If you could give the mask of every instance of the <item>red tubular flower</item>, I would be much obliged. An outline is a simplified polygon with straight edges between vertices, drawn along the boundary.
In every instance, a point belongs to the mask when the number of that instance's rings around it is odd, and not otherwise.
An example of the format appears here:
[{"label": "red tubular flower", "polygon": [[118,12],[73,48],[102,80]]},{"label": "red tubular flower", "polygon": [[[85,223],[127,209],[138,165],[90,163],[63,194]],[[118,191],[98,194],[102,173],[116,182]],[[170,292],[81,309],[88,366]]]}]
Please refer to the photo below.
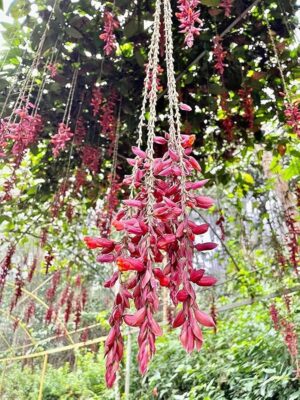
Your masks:
[{"label": "red tubular flower", "polygon": [[194,43],[194,38],[200,35],[201,27],[203,26],[203,22],[200,18],[200,9],[197,9],[201,1],[198,0],[178,0],[178,6],[179,12],[175,14],[180,23],[180,32],[185,34],[185,43],[188,47],[192,47]]},{"label": "red tubular flower", "polygon": [[105,11],[104,16],[104,26],[103,31],[99,36],[99,38],[105,42],[104,51],[106,55],[110,55],[114,50],[115,49],[117,44],[116,41],[116,37],[114,33],[115,30],[119,28],[119,23],[118,21],[111,12],[107,11]]},{"label": "red tubular flower", "polygon": [[138,259],[130,258],[131,257],[126,258],[122,257],[118,257],[116,260],[118,268],[120,272],[133,271],[142,272],[145,268],[145,267],[142,261]]},{"label": "red tubular flower", "polygon": [[98,248],[103,248],[112,250],[114,248],[115,244],[113,241],[105,238],[86,237],[85,236],[84,240],[89,249],[93,249]]}]

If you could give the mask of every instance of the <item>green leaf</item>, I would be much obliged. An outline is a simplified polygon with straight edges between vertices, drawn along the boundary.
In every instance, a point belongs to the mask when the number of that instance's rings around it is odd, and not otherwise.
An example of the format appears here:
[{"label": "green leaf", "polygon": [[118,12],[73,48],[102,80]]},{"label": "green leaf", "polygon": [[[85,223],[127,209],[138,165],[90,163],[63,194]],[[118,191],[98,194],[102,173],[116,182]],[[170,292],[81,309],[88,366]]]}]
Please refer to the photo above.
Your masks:
[{"label": "green leaf", "polygon": [[66,28],[66,32],[69,36],[74,38],[77,39],[81,39],[83,36],[78,30],[73,27],[70,26]]},{"label": "green leaf", "polygon": [[241,172],[243,173],[241,174],[242,176],[243,181],[247,183],[247,184],[254,185],[255,182],[253,176],[248,173]]}]

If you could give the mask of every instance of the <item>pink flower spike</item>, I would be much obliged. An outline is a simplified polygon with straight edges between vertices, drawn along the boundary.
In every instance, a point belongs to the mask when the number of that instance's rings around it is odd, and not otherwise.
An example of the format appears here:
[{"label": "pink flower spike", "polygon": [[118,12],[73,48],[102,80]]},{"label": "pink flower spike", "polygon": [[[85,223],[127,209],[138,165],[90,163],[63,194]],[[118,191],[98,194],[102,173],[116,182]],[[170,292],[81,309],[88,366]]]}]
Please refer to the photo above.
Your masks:
[{"label": "pink flower spike", "polygon": [[186,111],[188,112],[192,111],[192,108],[188,105],[184,103],[180,103],[179,106],[179,107],[182,111]]}]

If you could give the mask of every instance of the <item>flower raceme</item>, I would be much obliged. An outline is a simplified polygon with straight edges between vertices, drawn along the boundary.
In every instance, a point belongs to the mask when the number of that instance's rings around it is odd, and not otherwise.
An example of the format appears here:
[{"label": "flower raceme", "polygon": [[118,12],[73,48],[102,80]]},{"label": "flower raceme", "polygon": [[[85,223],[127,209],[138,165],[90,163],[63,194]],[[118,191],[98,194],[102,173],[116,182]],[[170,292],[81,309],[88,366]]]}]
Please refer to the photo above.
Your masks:
[{"label": "flower raceme", "polygon": [[203,24],[203,22],[200,18],[200,10],[196,8],[199,6],[200,2],[199,0],[178,0],[178,6],[179,12],[176,13],[176,17],[177,17],[180,23],[180,32],[185,34],[185,43],[188,47],[192,47],[194,43],[194,38],[200,35],[200,31]]},{"label": "flower raceme", "polygon": [[99,38],[105,42],[104,49],[105,55],[109,55],[113,52],[116,47],[117,43],[116,42],[116,37],[114,33],[115,30],[119,28],[119,23],[118,21],[111,12],[107,11],[105,11],[104,16],[104,26],[103,31],[99,36]]},{"label": "flower raceme", "polygon": [[70,141],[74,135],[70,128],[66,124],[62,123],[60,123],[58,127],[58,129],[57,134],[53,135],[51,141],[53,147],[52,151],[55,158],[58,157],[59,153],[66,148],[66,143]]},{"label": "flower raceme", "polygon": [[[191,155],[195,135],[181,135],[181,150],[174,146],[168,133],[163,136],[156,136],[153,141],[166,150],[163,156],[154,158],[152,167],[154,176],[153,196],[154,200],[153,209],[150,217],[147,208],[148,201],[147,186],[145,180],[151,166],[147,151],[134,146],[132,150],[135,157],[127,161],[134,167],[133,174],[125,177],[123,183],[127,185],[133,185],[137,190],[134,198],[126,199],[112,222],[112,226],[123,235],[119,242],[106,238],[85,237],[88,248],[100,250],[96,260],[102,263],[116,262],[117,269],[109,280],[103,286],[110,288],[119,280],[119,286],[110,320],[111,329],[105,343],[106,361],[106,379],[108,386],[112,386],[115,380],[117,371],[123,352],[123,341],[121,331],[122,323],[139,328],[138,344],[139,344],[138,360],[141,373],[146,373],[149,361],[155,352],[155,338],[163,333],[154,316],[159,307],[158,288],[163,287],[168,288],[173,305],[180,307],[172,323],[174,328],[181,327],[180,339],[182,344],[188,352],[201,348],[203,340],[201,326],[214,327],[214,321],[209,315],[201,311],[197,305],[195,287],[212,286],[217,282],[214,277],[207,275],[204,268],[198,269],[193,266],[194,253],[213,250],[217,245],[211,242],[195,243],[195,239],[209,230],[208,224],[196,224],[189,216],[191,209],[209,209],[213,204],[213,200],[209,197],[200,194],[199,190],[206,184],[207,180],[189,181],[190,176],[201,171],[200,165]],[[130,303],[134,304],[136,310],[133,314],[129,313]]]}]

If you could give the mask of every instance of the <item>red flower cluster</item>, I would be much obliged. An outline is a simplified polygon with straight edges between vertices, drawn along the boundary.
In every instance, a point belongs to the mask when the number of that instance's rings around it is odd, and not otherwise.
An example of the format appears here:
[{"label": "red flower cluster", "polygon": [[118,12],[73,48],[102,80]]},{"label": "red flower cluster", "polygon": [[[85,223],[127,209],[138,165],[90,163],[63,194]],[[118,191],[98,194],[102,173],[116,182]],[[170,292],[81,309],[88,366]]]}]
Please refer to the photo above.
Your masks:
[{"label": "red flower cluster", "polygon": [[97,87],[95,86],[92,91],[92,97],[90,105],[92,106],[93,115],[94,117],[98,115],[100,112],[100,106],[102,105],[103,99],[102,93],[100,87]]},{"label": "red flower cluster", "polygon": [[50,73],[50,77],[53,78],[57,76],[57,64],[49,64],[47,67],[47,68]]},{"label": "red flower cluster", "polygon": [[118,21],[112,13],[108,11],[105,11],[104,16],[104,26],[103,31],[99,36],[99,38],[105,42],[104,49],[105,55],[109,55],[113,52],[116,47],[117,43],[116,42],[116,37],[114,33],[115,30],[119,28],[119,23]]},{"label": "red flower cluster", "polygon": [[83,117],[79,117],[77,120],[74,133],[74,143],[77,145],[81,145],[86,136],[87,131],[85,125]]},{"label": "red flower cluster", "polygon": [[35,305],[34,301],[31,301],[26,309],[24,313],[24,320],[27,325],[31,319],[35,314]]},{"label": "red flower cluster", "polygon": [[199,36],[203,21],[199,18],[200,14],[200,10],[196,8],[199,6],[200,2],[199,0],[178,0],[178,6],[179,12],[175,14],[180,23],[180,32],[185,34],[185,43],[188,47],[192,47],[194,42],[194,37]]},{"label": "red flower cluster", "polygon": [[219,75],[223,76],[225,64],[224,63],[225,57],[226,59],[227,52],[223,50],[222,41],[222,37],[218,35],[213,38],[214,49],[213,47],[213,54],[215,61],[214,67]]},{"label": "red flower cluster", "polygon": [[249,129],[253,130],[254,126],[254,108],[253,101],[251,93],[252,93],[252,88],[243,88],[245,89],[240,89],[238,92],[241,98],[242,103],[244,110],[244,118],[248,121]]},{"label": "red flower cluster", "polygon": [[16,250],[15,246],[11,245],[8,249],[6,254],[0,266],[0,302],[1,304],[3,292],[8,274],[11,268],[12,260],[13,255],[14,255]]},{"label": "red flower cluster", "polygon": [[57,157],[61,151],[65,149],[66,145],[66,143],[70,141],[74,135],[74,134],[68,126],[64,123],[60,123],[59,125],[57,134],[53,135],[51,139],[51,142],[53,146],[53,153],[54,157]]},{"label": "red flower cluster", "polygon": [[299,274],[300,256],[300,248],[298,238],[299,240],[300,231],[297,225],[297,222],[291,212],[286,211],[285,214],[285,221],[288,229],[287,242],[290,258],[290,262],[294,268],[297,275]]},{"label": "red flower cluster", "polygon": [[16,275],[15,280],[15,290],[10,306],[10,314],[16,306],[23,293],[22,289],[25,284],[24,280],[23,279],[21,271],[20,266],[18,266]]},{"label": "red flower cluster", "polygon": [[24,151],[37,140],[38,135],[41,131],[43,127],[41,116],[39,114],[31,115],[31,111],[35,106],[29,102],[29,105],[20,109],[17,109],[14,114],[18,121],[16,122],[11,122],[10,120],[4,119],[1,121],[0,130],[0,143],[1,147],[0,152],[2,156],[5,155],[5,149],[10,144],[11,140],[13,144],[11,150],[12,154],[16,156],[18,165],[21,162]]},{"label": "red flower cluster", "polygon": [[101,133],[105,135],[109,141],[109,147],[108,152],[110,156],[113,152],[113,150],[115,143],[117,123],[116,114],[116,104],[118,100],[118,96],[117,92],[113,89],[111,91],[108,99],[102,108],[102,112],[100,116],[99,121],[101,128]]},{"label": "red flower cluster", "polygon": [[78,169],[75,176],[75,188],[76,192],[86,183],[86,179],[87,173],[81,169]]},{"label": "red flower cluster", "polygon": [[221,123],[224,130],[226,134],[226,138],[229,142],[233,141],[235,137],[234,130],[235,129],[234,122],[230,113],[230,110],[228,106],[228,92],[224,92],[221,96],[220,102],[221,108],[226,116],[225,118],[221,120]]},{"label": "red flower cluster", "polygon": [[[140,331],[138,339],[139,347],[138,359],[141,373],[145,373],[149,362],[155,351],[155,338],[163,333],[153,317],[159,306],[157,290],[159,286],[168,287],[172,301],[175,306],[181,303],[181,308],[173,322],[173,327],[181,327],[180,340],[189,353],[195,348],[200,350],[203,340],[200,325],[214,327],[214,321],[210,316],[199,310],[196,300],[194,285],[209,286],[216,284],[216,279],[206,274],[204,269],[194,269],[193,264],[194,252],[211,250],[216,247],[216,243],[195,243],[196,237],[208,231],[208,224],[197,225],[189,217],[188,208],[209,209],[213,204],[213,199],[198,194],[197,190],[203,187],[207,181],[205,180],[195,182],[187,181],[182,189],[182,179],[196,171],[201,171],[200,165],[191,155],[195,135],[181,135],[181,149],[175,148],[169,135],[164,136],[155,136],[154,142],[168,148],[163,157],[154,159],[152,172],[154,180],[153,197],[153,212],[149,217],[147,184],[144,180],[150,169],[150,160],[147,153],[136,147],[131,148],[136,158],[128,160],[130,164],[135,166],[133,175],[124,178],[124,184],[133,184],[139,191],[135,198],[123,201],[124,206],[118,213],[112,223],[116,230],[123,232],[123,240],[118,243],[106,238],[84,238],[89,248],[101,248],[100,253],[96,260],[100,262],[116,262],[118,269],[106,283],[104,287],[112,287],[119,278],[120,286],[110,320],[111,330],[108,336],[105,347],[107,357],[106,362],[107,370],[106,377],[108,386],[112,386],[123,352],[123,341],[120,328],[123,321],[130,326],[139,327]],[[126,314],[126,309],[130,308],[130,299],[133,299],[136,309],[134,314]]]},{"label": "red flower cluster", "polygon": [[280,328],[280,320],[278,311],[274,303],[272,303],[269,308],[269,312],[274,325],[275,330],[277,330],[277,332]]},{"label": "red flower cluster", "polygon": [[231,15],[232,1],[233,0],[222,0],[220,4],[220,7],[224,9],[224,13],[226,17],[229,17]]},{"label": "red flower cluster", "polygon": [[290,354],[293,359],[297,359],[298,353],[298,340],[296,330],[294,323],[283,320],[282,323],[284,329],[283,332],[284,339],[287,347]]},{"label": "red flower cluster", "polygon": [[284,113],[286,118],[286,124],[292,128],[294,133],[298,135],[299,139],[300,137],[300,112],[299,105],[296,103],[292,104],[288,103],[285,105],[285,109]]},{"label": "red flower cluster", "polygon": [[82,149],[82,159],[83,165],[87,167],[90,171],[96,174],[99,170],[100,164],[100,149],[89,145],[85,145]]}]

